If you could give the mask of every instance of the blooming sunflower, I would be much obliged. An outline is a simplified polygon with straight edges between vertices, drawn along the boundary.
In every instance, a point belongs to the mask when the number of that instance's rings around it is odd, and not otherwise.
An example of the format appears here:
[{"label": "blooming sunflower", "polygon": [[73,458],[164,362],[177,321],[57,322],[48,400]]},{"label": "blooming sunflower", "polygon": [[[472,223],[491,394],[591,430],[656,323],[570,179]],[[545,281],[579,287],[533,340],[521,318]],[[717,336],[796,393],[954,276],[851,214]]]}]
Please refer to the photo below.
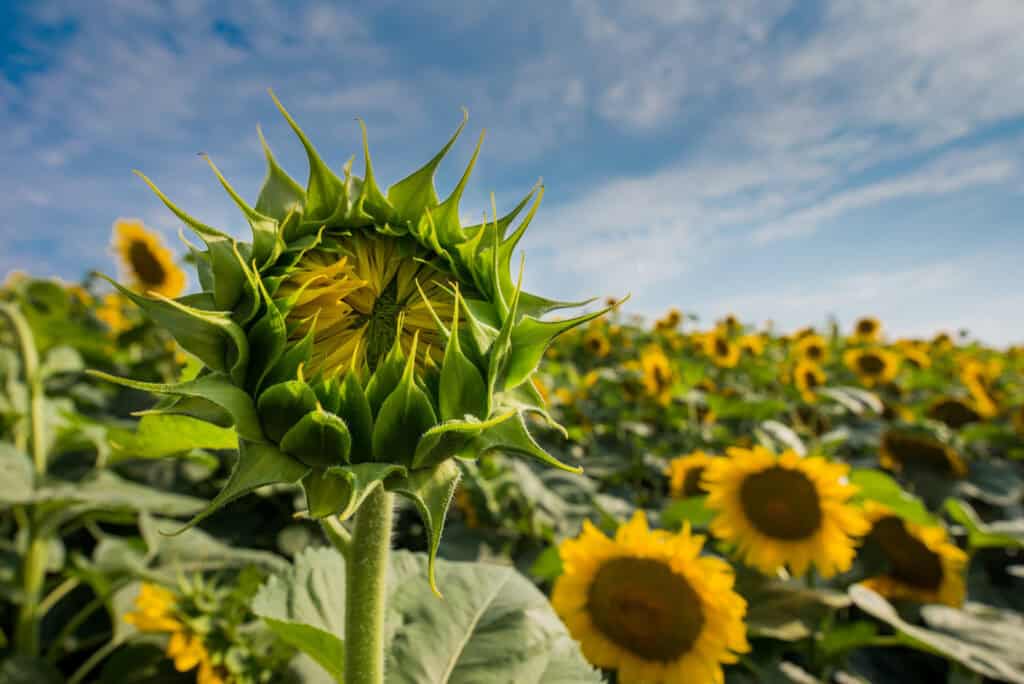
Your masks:
[{"label": "blooming sunflower", "polygon": [[729,314],[717,321],[716,326],[717,329],[727,334],[731,334],[739,330],[741,324],[738,318],[733,314]]},{"label": "blooming sunflower", "polygon": [[853,337],[856,341],[869,343],[876,342],[880,338],[881,332],[881,322],[876,318],[868,316],[858,319],[855,323]]},{"label": "blooming sunflower", "polygon": [[708,334],[703,337],[703,348],[705,353],[717,366],[725,368],[733,368],[738,364],[741,356],[740,348],[722,333],[716,331]]},{"label": "blooming sunflower", "polygon": [[643,383],[646,393],[654,398],[660,403],[664,405],[668,404],[671,398],[671,393],[675,378],[669,360],[660,346],[653,344],[645,347],[641,354],[640,362],[643,374]]},{"label": "blooming sunflower", "polygon": [[948,540],[946,530],[939,526],[920,525],[904,520],[887,507],[874,501],[867,501],[864,508],[865,514],[872,527],[865,541],[880,551],[888,568],[884,574],[872,577],[861,583],[889,599],[903,599],[924,603],[939,603],[955,607],[962,605],[966,592],[964,575],[968,559],[964,552]]},{"label": "blooming sunflower", "polygon": [[153,293],[171,298],[180,296],[186,284],[184,272],[176,265],[172,253],[163,244],[159,235],[147,229],[140,220],[128,219],[120,219],[114,223],[112,247],[119,258],[126,277],[135,291],[143,293]]},{"label": "blooming sunflower", "polygon": [[177,600],[172,592],[157,585],[144,583],[135,602],[135,610],[125,614],[123,620],[143,632],[170,634],[165,654],[173,661],[176,671],[187,672],[198,667],[196,684],[227,684],[227,679],[224,672],[214,664],[201,636],[190,630],[175,612]]},{"label": "blooming sunflower", "polygon": [[603,330],[599,327],[591,326],[584,336],[583,339],[584,348],[593,356],[597,358],[604,358],[611,352],[611,345]]},{"label": "blooming sunflower", "polygon": [[955,347],[955,343],[951,335],[945,332],[942,332],[935,335],[932,339],[930,344],[935,349],[939,351],[947,351]]},{"label": "blooming sunflower", "polygon": [[816,399],[815,390],[826,382],[826,375],[819,365],[805,358],[798,362],[795,367],[793,373],[793,380],[794,384],[801,394],[805,401],[812,402]]},{"label": "blooming sunflower", "polygon": [[721,559],[700,556],[705,537],[691,534],[688,524],[678,535],[649,529],[644,512],[639,512],[610,539],[586,520],[580,537],[564,541],[559,549],[564,570],[553,587],[552,604],[590,662],[602,668],[617,669],[620,684],[685,684],[691,682],[724,683],[722,665],[737,662],[737,654],[749,651],[744,624],[746,601],[733,590],[734,575],[731,567]]},{"label": "blooming sunflower", "polygon": [[798,358],[819,364],[825,361],[828,355],[828,348],[825,339],[821,336],[812,332],[798,339],[795,347]]},{"label": "blooming sunflower", "polygon": [[899,369],[899,357],[892,352],[879,348],[864,348],[860,349],[849,349],[844,354],[844,360],[846,364],[858,377],[862,384],[869,387],[890,381],[895,377]]},{"label": "blooming sunflower", "polygon": [[830,577],[849,568],[855,555],[855,537],[865,534],[868,527],[860,512],[847,502],[856,492],[856,487],[845,482],[848,465],[829,462],[819,457],[802,458],[791,450],[776,456],[760,445],[747,449],[732,447],[727,450],[728,458],[717,460],[707,466],[702,483],[708,492],[707,507],[717,512],[710,528],[713,534],[736,545],[740,558],[765,573],[773,573],[786,564],[795,576],[804,575],[813,562],[821,576]]},{"label": "blooming sunflower", "polygon": [[665,474],[669,476],[671,495],[676,498],[685,498],[702,495],[706,493],[701,484],[701,479],[705,469],[716,457],[698,449],[686,455],[675,458],[669,464]]},{"label": "blooming sunflower", "polygon": [[111,335],[115,337],[131,327],[131,323],[126,314],[125,306],[127,302],[124,297],[115,292],[106,294],[102,299],[100,306],[94,310],[94,314],[97,318],[108,326]]},{"label": "blooming sunflower", "polygon": [[682,314],[680,310],[676,308],[672,308],[661,318],[655,321],[655,330],[664,331],[674,330],[682,320]]},{"label": "blooming sunflower", "polygon": [[926,417],[943,423],[952,429],[956,430],[970,423],[980,421],[983,417],[974,407],[972,402],[956,396],[939,396],[930,402],[926,410]]},{"label": "blooming sunflower", "polygon": [[738,341],[738,345],[741,351],[753,356],[760,356],[764,353],[765,347],[765,339],[763,335],[759,334],[749,334],[741,336]]},{"label": "blooming sunflower", "polygon": [[953,448],[928,435],[910,430],[888,429],[881,435],[879,450],[879,461],[882,467],[894,472],[902,472],[905,468],[915,469],[920,468],[940,472],[955,478],[966,477],[968,470],[968,466]]}]

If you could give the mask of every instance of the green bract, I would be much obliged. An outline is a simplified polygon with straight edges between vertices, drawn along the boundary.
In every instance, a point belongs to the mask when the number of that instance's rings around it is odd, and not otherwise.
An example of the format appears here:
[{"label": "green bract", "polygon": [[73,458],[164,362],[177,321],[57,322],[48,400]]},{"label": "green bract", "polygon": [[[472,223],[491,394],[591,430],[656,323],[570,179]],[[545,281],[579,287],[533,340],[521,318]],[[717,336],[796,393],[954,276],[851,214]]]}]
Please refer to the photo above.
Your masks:
[{"label": "green bract", "polygon": [[[149,384],[107,376],[109,380],[165,395],[153,412],[190,415],[219,425],[233,425],[239,434],[240,456],[227,486],[189,526],[233,499],[265,484],[302,482],[310,516],[351,515],[369,492],[378,485],[412,499],[426,522],[432,559],[459,472],[453,458],[473,459],[493,449],[523,453],[565,470],[579,470],[556,461],[532,439],[524,419],[531,411],[551,421],[530,378],[552,338],[604,311],[559,321],[541,320],[550,311],[585,304],[553,301],[522,291],[510,271],[511,256],[537,208],[544,190],[536,187],[506,216],[472,226],[461,226],[458,205],[480,147],[453,192],[441,202],[434,188],[434,172],[465,126],[465,119],[442,150],[422,167],[382,193],[375,180],[363,126],[365,169],[361,179],[345,164],[342,178],[332,172],[285,109],[277,104],[307,152],[310,170],[305,190],[282,170],[263,141],[269,172],[254,207],[245,202],[211,163],[213,170],[252,227],[252,243],[241,242],[183,212],[143,176],[163,202],[204,241],[205,249],[193,249],[202,291],[175,299],[146,297],[117,286],[206,365],[195,380],[172,385]],[[529,203],[530,207],[517,228],[509,229]]]}]

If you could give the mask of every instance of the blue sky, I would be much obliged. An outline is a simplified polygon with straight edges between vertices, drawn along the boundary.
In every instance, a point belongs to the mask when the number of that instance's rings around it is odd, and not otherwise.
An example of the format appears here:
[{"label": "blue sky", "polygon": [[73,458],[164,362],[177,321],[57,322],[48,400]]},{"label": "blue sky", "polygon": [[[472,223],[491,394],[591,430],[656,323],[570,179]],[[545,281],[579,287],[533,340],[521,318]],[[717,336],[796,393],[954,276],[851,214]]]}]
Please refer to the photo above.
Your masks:
[{"label": "blue sky", "polygon": [[890,0],[870,2],[532,0],[414,3],[387,0],[370,3],[172,1],[14,2],[0,3],[0,229],[5,240],[0,273],[16,268],[74,280],[89,268],[114,269],[107,247],[112,223],[119,216],[140,217],[177,244],[178,223],[130,172],[141,168],[181,205],[206,222],[243,236],[245,225],[197,153],[207,152],[244,196],[255,197],[264,172],[255,126],[258,122],[284,165],[304,180],[305,157],[265,93],[272,86],[335,168],[360,149],[356,116],[366,119],[380,181],[395,181],[435,152],[469,108],[470,126],[438,178],[443,195],[461,172],[482,127],[488,134],[462,213],[474,223],[488,206],[491,190],[506,209],[542,177],[548,194],[524,244],[528,289],[565,298],[634,294],[627,311],[653,316],[673,305],[709,320],[731,311],[754,323],[772,319],[780,329],[869,313],[881,316],[891,334],[924,334],[963,327],[992,344],[1024,342],[1024,302],[1019,263],[1024,254],[1024,4],[1016,0]]}]

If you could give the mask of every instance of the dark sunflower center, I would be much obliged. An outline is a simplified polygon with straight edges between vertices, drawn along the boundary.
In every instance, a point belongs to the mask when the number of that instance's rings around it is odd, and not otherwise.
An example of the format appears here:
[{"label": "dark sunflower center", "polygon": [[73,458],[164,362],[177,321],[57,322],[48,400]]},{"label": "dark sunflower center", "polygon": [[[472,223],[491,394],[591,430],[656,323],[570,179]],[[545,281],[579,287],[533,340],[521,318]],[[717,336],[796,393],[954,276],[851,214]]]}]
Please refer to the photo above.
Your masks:
[{"label": "dark sunflower center", "polygon": [[922,542],[907,531],[903,521],[896,516],[884,517],[875,523],[869,536],[870,540],[876,542],[883,552],[889,567],[889,574],[900,581],[918,588],[935,591],[941,585],[943,574],[941,559]]},{"label": "dark sunflower center", "polygon": [[375,369],[380,358],[390,350],[397,335],[397,320],[402,307],[397,300],[397,280],[393,279],[385,288],[378,297],[375,302],[367,323],[366,340],[367,340],[366,359],[371,372]]},{"label": "dark sunflower center", "polygon": [[953,469],[948,451],[941,443],[924,437],[894,433],[889,433],[884,436],[883,446],[894,459],[905,466],[927,468],[933,469],[938,468],[949,470]]},{"label": "dark sunflower center", "polygon": [[879,357],[873,354],[866,354],[858,357],[857,364],[861,372],[870,375],[877,375],[881,373],[885,367],[884,361]]},{"label": "dark sunflower center", "polygon": [[860,320],[857,325],[857,329],[858,333],[864,335],[873,333],[875,329],[875,325],[873,321],[867,320]]},{"label": "dark sunflower center", "polygon": [[142,241],[133,241],[129,248],[129,259],[133,270],[142,284],[154,286],[163,284],[166,277],[165,269],[146,243]]},{"label": "dark sunflower center", "polygon": [[767,536],[785,540],[799,540],[812,536],[820,527],[822,520],[822,512],[816,486],[801,471],[774,466],[761,472],[750,475],[743,482],[740,489],[740,499],[745,515],[754,527]]},{"label": "dark sunflower center", "polygon": [[659,391],[667,389],[671,381],[671,377],[670,370],[664,364],[659,364],[654,367],[653,377],[656,385]]},{"label": "dark sunflower center", "polygon": [[812,389],[816,388],[819,384],[818,379],[816,374],[810,371],[806,371],[804,374],[804,383],[807,388]]},{"label": "dark sunflower center", "polygon": [[927,415],[931,418],[939,421],[954,429],[958,429],[964,425],[980,420],[980,416],[976,411],[961,400],[951,398],[938,401],[929,408]]},{"label": "dark sunflower center", "polygon": [[821,359],[823,355],[823,348],[818,345],[812,345],[805,348],[805,355],[808,359],[817,361]]},{"label": "dark sunflower center", "polygon": [[729,345],[725,340],[721,338],[717,338],[715,341],[715,345],[714,347],[716,355],[723,357],[727,356],[729,353]]},{"label": "dark sunflower center", "polygon": [[620,646],[648,660],[665,662],[674,660],[690,650],[698,638],[704,625],[704,616],[700,598],[685,578],[675,573],[663,562],[650,559],[626,557],[609,560],[597,571],[588,593],[588,611],[596,627],[607,637]]},{"label": "dark sunflower center", "polygon": [[703,495],[704,491],[700,484],[701,479],[705,468],[702,466],[698,466],[689,469],[685,474],[682,489],[682,493],[684,497],[690,497]]}]

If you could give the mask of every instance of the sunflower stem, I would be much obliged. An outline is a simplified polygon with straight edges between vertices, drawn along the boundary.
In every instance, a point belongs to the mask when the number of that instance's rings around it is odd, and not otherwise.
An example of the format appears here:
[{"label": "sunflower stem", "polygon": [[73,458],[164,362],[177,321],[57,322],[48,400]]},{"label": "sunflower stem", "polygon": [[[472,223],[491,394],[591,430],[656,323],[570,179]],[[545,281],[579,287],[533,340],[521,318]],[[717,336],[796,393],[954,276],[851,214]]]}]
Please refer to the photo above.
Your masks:
[{"label": "sunflower stem", "polygon": [[[27,547],[22,563],[22,599],[16,622],[14,636],[16,651],[23,655],[34,657],[39,654],[39,635],[40,621],[43,615],[40,605],[40,601],[45,581],[49,544],[48,538],[39,532],[43,526],[37,510],[33,506],[22,520],[27,539]],[[0,306],[0,311],[7,320],[18,341],[23,372],[29,395],[30,431],[29,435],[36,483],[46,475],[47,467],[44,410],[44,394],[38,353],[30,326],[16,306],[5,303]]]},{"label": "sunflower stem", "polygon": [[380,485],[365,500],[355,515],[355,523],[346,566],[346,598],[344,684],[384,684],[384,670],[383,629],[386,605],[385,594],[391,538],[394,496]]}]

